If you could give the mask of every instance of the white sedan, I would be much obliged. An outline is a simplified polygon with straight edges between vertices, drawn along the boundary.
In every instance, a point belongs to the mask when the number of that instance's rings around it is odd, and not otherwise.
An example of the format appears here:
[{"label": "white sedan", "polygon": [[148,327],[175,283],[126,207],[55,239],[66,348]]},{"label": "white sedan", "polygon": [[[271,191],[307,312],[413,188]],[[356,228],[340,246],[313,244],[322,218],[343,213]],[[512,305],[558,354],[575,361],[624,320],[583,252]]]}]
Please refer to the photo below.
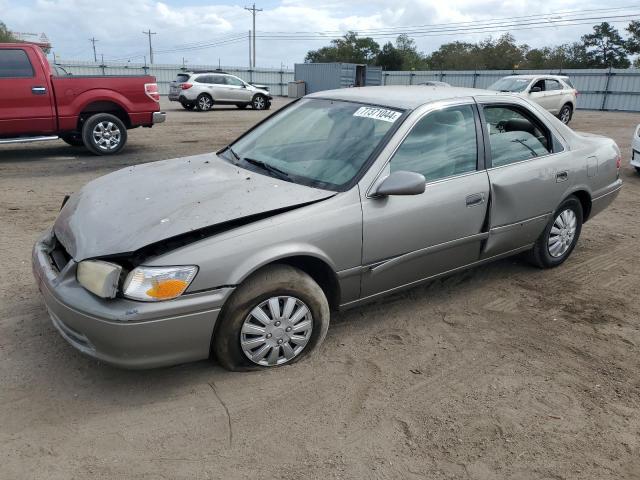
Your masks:
[{"label": "white sedan", "polygon": [[632,148],[631,165],[634,166],[637,172],[640,173],[640,125],[638,125],[634,133],[632,143]]},{"label": "white sedan", "polygon": [[487,88],[491,90],[512,93],[539,104],[551,113],[555,115],[565,124],[569,124],[577,104],[577,91],[566,76],[550,75],[510,75],[502,78]]}]

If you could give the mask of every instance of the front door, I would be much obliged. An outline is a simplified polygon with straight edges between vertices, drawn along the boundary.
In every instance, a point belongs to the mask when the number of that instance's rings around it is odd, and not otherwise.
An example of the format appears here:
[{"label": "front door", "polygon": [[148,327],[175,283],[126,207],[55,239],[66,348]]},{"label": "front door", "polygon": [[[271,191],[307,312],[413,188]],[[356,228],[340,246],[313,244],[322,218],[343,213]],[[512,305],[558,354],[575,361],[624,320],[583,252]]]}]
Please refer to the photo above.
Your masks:
[{"label": "front door", "polygon": [[363,264],[365,268],[362,281],[362,296],[366,297],[418,281],[479,260],[481,244],[486,235],[483,231],[486,216],[489,185],[487,174],[482,167],[482,157],[479,153],[477,111],[473,103],[448,107],[430,112],[417,121],[385,167],[381,178],[397,170],[417,172],[424,175],[427,181],[426,190],[423,194],[411,196],[372,197],[366,189],[361,192],[363,213]]},{"label": "front door", "polygon": [[40,65],[33,65],[25,50],[17,49],[0,49],[0,136],[7,137],[22,135],[34,135],[49,134],[55,131],[55,120],[53,108],[53,93],[49,88],[49,80],[45,77]]},{"label": "front door", "polygon": [[225,78],[228,90],[228,94],[231,101],[246,102],[251,102],[251,93],[246,87],[244,83],[239,79],[235,77],[231,76],[226,76]]},{"label": "front door", "polygon": [[483,252],[484,258],[512,251],[533,244],[544,229],[555,209],[573,182],[574,169],[581,165],[571,165],[569,152],[565,152],[562,143],[537,115],[525,106],[486,103],[482,105],[483,119],[487,142],[487,150],[491,153],[487,157],[489,179],[491,183],[490,235]]}]

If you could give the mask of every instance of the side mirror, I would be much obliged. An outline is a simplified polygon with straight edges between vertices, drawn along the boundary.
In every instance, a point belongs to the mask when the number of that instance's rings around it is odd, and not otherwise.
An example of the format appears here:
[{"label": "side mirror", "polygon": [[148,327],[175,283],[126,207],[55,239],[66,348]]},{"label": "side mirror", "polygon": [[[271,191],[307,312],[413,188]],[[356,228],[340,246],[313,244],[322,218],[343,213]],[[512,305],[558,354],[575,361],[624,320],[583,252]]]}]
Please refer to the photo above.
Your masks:
[{"label": "side mirror", "polygon": [[426,179],[422,174],[406,171],[397,171],[392,173],[381,182],[374,193],[377,196],[404,195],[416,195],[424,193],[425,189]]},{"label": "side mirror", "polygon": [[531,88],[530,93],[537,93],[542,91],[540,87],[539,87],[536,86]]}]

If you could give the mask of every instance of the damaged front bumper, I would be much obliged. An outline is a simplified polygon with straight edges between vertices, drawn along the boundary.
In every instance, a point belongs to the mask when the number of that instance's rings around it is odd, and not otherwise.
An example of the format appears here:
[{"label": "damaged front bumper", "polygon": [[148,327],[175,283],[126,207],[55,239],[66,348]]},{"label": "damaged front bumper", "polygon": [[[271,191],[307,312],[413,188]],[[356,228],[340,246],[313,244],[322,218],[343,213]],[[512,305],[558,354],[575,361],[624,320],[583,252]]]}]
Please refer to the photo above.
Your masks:
[{"label": "damaged front bumper", "polygon": [[53,323],[65,340],[83,353],[118,367],[136,369],[157,367],[204,359],[208,358],[213,331],[222,306],[234,289],[224,288],[186,295],[170,301],[149,303],[134,301],[122,298],[102,299],[85,290],[76,280],[76,263],[72,258],[60,270],[51,256],[57,241],[50,229],[34,246],[32,257],[34,275]]}]

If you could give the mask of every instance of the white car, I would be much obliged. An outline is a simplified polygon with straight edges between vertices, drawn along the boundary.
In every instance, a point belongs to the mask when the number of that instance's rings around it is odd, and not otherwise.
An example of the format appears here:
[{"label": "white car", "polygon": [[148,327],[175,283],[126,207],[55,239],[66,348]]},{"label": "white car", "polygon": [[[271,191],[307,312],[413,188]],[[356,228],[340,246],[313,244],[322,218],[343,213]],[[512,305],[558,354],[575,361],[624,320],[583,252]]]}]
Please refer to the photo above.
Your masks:
[{"label": "white car", "polygon": [[510,92],[534,102],[540,105],[551,113],[555,115],[565,124],[569,123],[576,107],[578,92],[566,76],[550,75],[513,75],[504,77],[488,87],[488,89],[503,92]]},{"label": "white car", "polygon": [[632,148],[631,165],[634,166],[637,172],[640,173],[640,125],[638,125],[635,130],[632,142]]}]

